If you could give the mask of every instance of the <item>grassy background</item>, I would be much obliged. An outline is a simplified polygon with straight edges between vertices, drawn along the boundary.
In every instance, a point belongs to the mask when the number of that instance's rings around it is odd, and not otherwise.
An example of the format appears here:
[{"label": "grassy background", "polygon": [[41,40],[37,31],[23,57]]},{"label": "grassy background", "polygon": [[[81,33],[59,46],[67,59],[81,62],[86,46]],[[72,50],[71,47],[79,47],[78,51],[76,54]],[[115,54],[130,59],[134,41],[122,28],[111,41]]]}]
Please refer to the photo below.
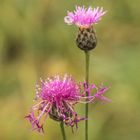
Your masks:
[{"label": "grassy background", "polygon": [[[55,140],[53,139],[61,140],[60,129],[58,123],[48,119],[45,126],[45,134],[41,135],[30,130],[30,126],[24,118],[33,103],[32,101],[35,94],[35,85],[37,80],[41,77],[46,77],[55,74],[71,73],[78,81],[84,80],[84,53],[77,48],[75,44],[75,37],[77,30],[77,28],[73,26],[67,26],[63,21],[63,19],[66,14],[67,10],[73,10],[75,5],[98,6],[102,6],[109,11],[99,24],[94,26],[98,37],[98,45],[96,49],[91,52],[90,71],[90,82],[94,82],[98,84],[103,81],[106,85],[111,84],[112,86],[108,93],[106,95],[113,100],[113,103],[103,105],[99,103],[90,105],[90,122],[89,126],[90,136],[90,140],[139,140],[140,138],[140,85],[140,41],[139,37],[140,33],[140,9],[140,0],[119,0],[115,1],[109,0],[95,0],[97,1],[86,0],[69,1],[63,0],[9,0],[0,0],[0,108],[0,139],[3,140]],[[84,122],[80,122],[78,131],[72,135],[70,127],[67,130],[67,136],[69,140],[75,140],[79,139],[84,140]],[[81,116],[84,112],[84,105],[80,105],[76,108]]]}]

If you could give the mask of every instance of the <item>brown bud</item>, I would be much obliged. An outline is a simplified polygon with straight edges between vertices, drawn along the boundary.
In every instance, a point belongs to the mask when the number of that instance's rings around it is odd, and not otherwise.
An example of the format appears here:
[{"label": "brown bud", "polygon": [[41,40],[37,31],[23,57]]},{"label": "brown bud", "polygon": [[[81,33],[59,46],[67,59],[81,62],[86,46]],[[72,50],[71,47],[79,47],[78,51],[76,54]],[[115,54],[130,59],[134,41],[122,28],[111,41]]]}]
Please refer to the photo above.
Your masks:
[{"label": "brown bud", "polygon": [[76,43],[79,48],[85,51],[87,51],[91,50],[95,48],[97,44],[97,39],[94,31],[92,25],[91,27],[85,28],[79,28],[78,33],[76,39]]}]

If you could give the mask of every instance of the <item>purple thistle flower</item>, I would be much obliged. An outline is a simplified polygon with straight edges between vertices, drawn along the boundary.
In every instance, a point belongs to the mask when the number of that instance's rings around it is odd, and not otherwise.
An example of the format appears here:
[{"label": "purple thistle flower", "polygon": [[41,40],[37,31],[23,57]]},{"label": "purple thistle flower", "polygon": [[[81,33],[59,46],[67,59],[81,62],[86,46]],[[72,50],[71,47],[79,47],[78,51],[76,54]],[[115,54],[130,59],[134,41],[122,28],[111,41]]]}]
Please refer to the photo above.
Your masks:
[{"label": "purple thistle flower", "polygon": [[83,6],[84,7],[76,6],[76,10],[74,12],[70,12],[68,11],[67,15],[64,19],[65,22],[69,25],[75,24],[76,25],[79,27],[82,27],[87,28],[94,24],[98,23],[101,18],[107,11],[104,11],[102,6],[101,8],[98,7],[93,9],[92,7],[87,8],[87,9]]},{"label": "purple thistle flower", "polygon": [[92,7],[87,8],[87,9],[83,6],[84,7],[76,6],[76,10],[73,12],[67,12],[67,16],[64,19],[65,22],[69,25],[75,24],[79,29],[78,28],[78,33],[76,39],[76,43],[79,49],[80,48],[82,50],[86,51],[86,52],[91,50],[95,48],[97,45],[97,39],[96,34],[94,30],[92,25],[95,24],[97,24],[101,19],[101,17],[108,11],[104,11],[102,6],[101,8],[98,7],[93,9]]},{"label": "purple thistle flower", "polygon": [[[35,100],[37,101],[37,104],[32,107],[30,113],[25,117],[32,125],[32,129],[40,132],[44,132],[43,127],[44,123],[48,116],[54,120],[56,121],[63,122],[68,126],[74,127],[73,126],[79,127],[78,126],[78,122],[79,122],[88,118],[79,117],[74,109],[74,105],[79,102],[80,103],[87,103],[92,102],[97,98],[102,100],[109,101],[110,100],[103,96],[104,93],[108,88],[105,87],[98,90],[96,86],[93,84],[94,85],[89,85],[87,89],[86,83],[82,84],[77,84],[71,76],[65,75],[63,78],[57,75],[44,81],[42,79],[40,84],[37,84],[36,96]],[[94,95],[90,94],[92,89],[97,89],[95,94]],[[89,96],[87,98],[86,94],[87,90],[89,92]]]}]

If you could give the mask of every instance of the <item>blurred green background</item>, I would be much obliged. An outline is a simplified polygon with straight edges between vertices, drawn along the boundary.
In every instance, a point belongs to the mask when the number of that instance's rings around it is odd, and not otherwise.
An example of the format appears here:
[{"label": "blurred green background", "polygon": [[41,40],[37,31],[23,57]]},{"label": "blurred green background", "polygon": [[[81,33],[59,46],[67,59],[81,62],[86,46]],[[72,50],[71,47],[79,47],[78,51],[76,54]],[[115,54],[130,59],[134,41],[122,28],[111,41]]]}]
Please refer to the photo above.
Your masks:
[{"label": "blurred green background", "polygon": [[[61,140],[61,135],[59,125],[58,123],[48,119],[45,126],[45,134],[43,135],[31,131],[31,126],[23,117],[29,112],[29,108],[33,105],[33,99],[35,95],[35,85],[40,77],[46,77],[55,74],[62,74],[67,73],[71,74],[79,81],[84,80],[84,75],[85,71],[84,66],[85,61],[83,52],[76,47],[75,42],[75,37],[78,27],[66,25],[63,20],[67,10],[74,10],[75,5],[98,6],[102,6],[109,11],[95,27],[98,38],[98,46],[91,52],[90,67],[90,82],[94,82],[97,84],[103,82],[107,85],[111,85],[112,87],[106,95],[114,101],[109,104],[104,104],[99,103],[90,105],[89,129],[90,133],[90,140],[140,140],[140,71],[140,36],[140,0],[131,1],[133,0],[99,0],[75,0],[68,1],[64,0],[0,0],[0,140],[55,140]],[[70,128],[66,129],[67,136],[69,140],[84,140],[84,122],[79,123],[79,129],[73,135]],[[81,116],[84,112],[84,105],[80,105],[76,108]]]}]

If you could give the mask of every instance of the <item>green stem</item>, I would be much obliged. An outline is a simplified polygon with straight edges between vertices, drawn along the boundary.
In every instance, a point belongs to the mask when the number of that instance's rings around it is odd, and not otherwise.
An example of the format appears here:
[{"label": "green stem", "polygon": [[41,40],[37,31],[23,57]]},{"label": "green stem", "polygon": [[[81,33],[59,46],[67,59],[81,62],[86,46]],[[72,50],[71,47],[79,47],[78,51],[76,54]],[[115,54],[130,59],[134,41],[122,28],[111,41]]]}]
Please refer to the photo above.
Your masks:
[{"label": "green stem", "polygon": [[[85,70],[85,78],[87,87],[88,89],[89,79],[89,52],[87,51],[85,51],[85,55],[86,63],[85,67],[86,65]],[[88,140],[88,118],[87,120],[88,116],[88,104],[89,103],[85,104],[85,119],[86,117],[85,124],[85,140]],[[88,92],[86,92],[86,96],[88,96]]]},{"label": "green stem", "polygon": [[64,127],[64,123],[62,121],[60,124],[62,136],[63,138],[63,140],[66,140],[66,136]]}]

